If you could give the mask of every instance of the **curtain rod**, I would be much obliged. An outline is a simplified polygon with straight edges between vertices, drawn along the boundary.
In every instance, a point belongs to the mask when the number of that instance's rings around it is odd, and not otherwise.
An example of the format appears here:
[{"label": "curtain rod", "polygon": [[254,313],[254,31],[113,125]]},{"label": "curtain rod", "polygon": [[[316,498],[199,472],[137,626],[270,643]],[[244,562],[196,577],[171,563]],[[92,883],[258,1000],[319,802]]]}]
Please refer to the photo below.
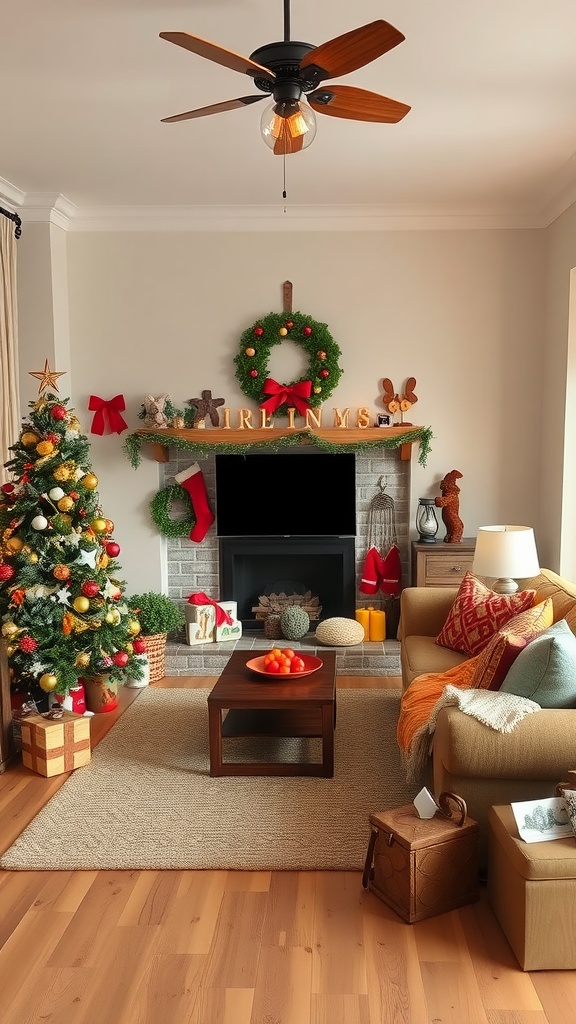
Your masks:
[{"label": "curtain rod", "polygon": [[18,240],[21,236],[21,227],[22,223],[21,219],[18,214],[11,212],[7,210],[0,206],[0,214],[4,215],[9,219],[13,221],[15,225],[15,236]]}]

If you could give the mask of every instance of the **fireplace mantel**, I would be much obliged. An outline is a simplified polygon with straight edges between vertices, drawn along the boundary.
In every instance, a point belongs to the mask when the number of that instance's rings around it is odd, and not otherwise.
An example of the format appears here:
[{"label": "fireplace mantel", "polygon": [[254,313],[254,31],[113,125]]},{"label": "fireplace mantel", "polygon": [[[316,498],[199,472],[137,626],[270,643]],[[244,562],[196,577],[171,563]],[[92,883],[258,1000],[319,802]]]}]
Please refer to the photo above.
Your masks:
[{"label": "fireplace mantel", "polygon": [[430,427],[400,424],[396,426],[376,428],[252,428],[236,429],[214,428],[168,428],[160,430],[142,428],[127,436],[123,447],[134,469],[140,464],[142,445],[149,445],[153,459],[159,462],[169,462],[171,447],[189,451],[201,457],[218,452],[234,451],[245,452],[255,447],[279,450],[299,444],[314,444],[326,451],[354,450],[359,451],[381,448],[394,449],[399,448],[401,461],[410,461],[413,443],[420,443],[419,463],[425,466],[433,435]]}]

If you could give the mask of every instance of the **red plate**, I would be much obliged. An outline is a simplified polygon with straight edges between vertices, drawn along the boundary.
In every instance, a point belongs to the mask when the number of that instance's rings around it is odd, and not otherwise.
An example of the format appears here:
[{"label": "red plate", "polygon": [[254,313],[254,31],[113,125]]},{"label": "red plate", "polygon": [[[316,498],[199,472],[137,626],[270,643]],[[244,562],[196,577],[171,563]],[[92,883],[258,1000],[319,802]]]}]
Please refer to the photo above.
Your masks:
[{"label": "red plate", "polygon": [[287,674],[267,673],[264,661],[264,656],[254,658],[247,661],[246,667],[259,675],[263,675],[270,681],[280,681],[296,680],[312,674],[322,667],[323,663],[322,659],[315,656],[304,654],[299,654],[305,665],[304,671]]}]

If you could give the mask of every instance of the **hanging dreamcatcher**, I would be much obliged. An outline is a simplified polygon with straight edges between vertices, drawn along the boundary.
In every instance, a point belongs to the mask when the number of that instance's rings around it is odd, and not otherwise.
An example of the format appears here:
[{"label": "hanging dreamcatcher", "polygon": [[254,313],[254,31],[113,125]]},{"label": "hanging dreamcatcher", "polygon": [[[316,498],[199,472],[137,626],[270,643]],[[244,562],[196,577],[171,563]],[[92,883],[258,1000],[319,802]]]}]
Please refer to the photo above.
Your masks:
[{"label": "hanging dreamcatcher", "polygon": [[400,592],[402,575],[400,553],[398,548],[395,515],[395,506],[392,497],[385,492],[386,484],[381,476],[378,482],[379,491],[371,500],[368,517],[368,548],[359,589],[364,594],[374,595],[379,591],[390,596],[398,596]]}]

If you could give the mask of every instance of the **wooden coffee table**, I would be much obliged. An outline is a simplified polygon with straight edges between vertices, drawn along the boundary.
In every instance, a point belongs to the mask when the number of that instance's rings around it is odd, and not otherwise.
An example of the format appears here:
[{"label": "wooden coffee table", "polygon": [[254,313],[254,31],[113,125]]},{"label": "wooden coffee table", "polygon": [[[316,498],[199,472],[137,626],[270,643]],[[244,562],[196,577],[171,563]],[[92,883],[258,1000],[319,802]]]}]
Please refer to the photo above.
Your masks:
[{"label": "wooden coffee table", "polygon": [[[252,673],[246,666],[250,651],[236,649],[208,697],[210,760],[210,775],[214,777],[223,776],[311,776],[332,777],[334,773],[334,733],[336,713],[336,655],[334,651],[322,652],[323,665],[317,672],[303,678],[293,677],[274,678],[269,681]],[[285,762],[222,762],[222,737],[248,737],[316,737],[322,739],[322,761],[301,763]]]}]

